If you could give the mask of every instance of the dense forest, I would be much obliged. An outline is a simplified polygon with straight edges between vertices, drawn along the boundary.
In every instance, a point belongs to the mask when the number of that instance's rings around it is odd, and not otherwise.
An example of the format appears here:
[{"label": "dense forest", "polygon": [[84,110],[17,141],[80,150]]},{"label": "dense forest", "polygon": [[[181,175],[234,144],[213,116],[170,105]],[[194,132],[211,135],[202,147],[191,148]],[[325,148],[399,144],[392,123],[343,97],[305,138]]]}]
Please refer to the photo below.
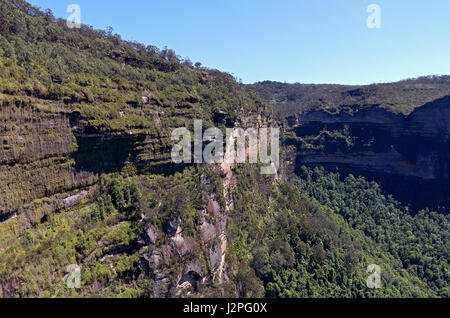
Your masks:
[{"label": "dense forest", "polygon": [[[239,189],[247,189],[243,194],[237,194],[236,218],[230,228],[234,243],[232,253],[240,258],[240,266],[247,266],[244,284],[246,296],[293,297],[412,297],[435,296],[448,297],[449,265],[448,227],[449,217],[425,210],[413,217],[391,197],[386,197],[377,183],[367,181],[362,177],[356,178],[351,175],[341,182],[338,174],[325,172],[323,168],[312,169],[303,167],[301,175],[286,183],[279,183],[267,189],[262,193],[252,188],[245,171],[237,172],[241,183]],[[379,290],[367,289],[364,278],[367,274],[365,264],[378,264],[383,269],[382,280],[384,287]],[[269,202],[271,206],[265,206],[260,202]]]},{"label": "dense forest", "polygon": [[[292,298],[315,297],[450,297],[449,214],[426,207],[414,213],[378,183],[353,174],[344,175],[323,168],[301,165],[291,156],[297,145],[287,142],[293,137],[285,121],[289,114],[297,114],[316,106],[331,113],[374,104],[395,113],[407,114],[431,100],[448,95],[449,77],[423,78],[391,84],[380,84],[362,87],[294,85],[274,93],[279,84],[270,82],[246,87],[229,74],[203,67],[177,55],[173,50],[126,41],[110,30],[103,31],[84,25],[79,29],[68,29],[65,20],[55,18],[50,10],[38,9],[21,0],[2,0],[0,4],[0,297],[275,297]],[[192,126],[194,119],[203,119],[204,128],[283,126],[282,161],[279,175],[261,176],[258,164],[226,165],[175,165],[170,161],[171,131],[175,128]],[[368,288],[367,281],[372,263],[380,267],[381,288]],[[67,284],[74,264],[81,272],[81,285],[73,289]],[[348,137],[343,129],[337,139]],[[311,145],[317,140],[302,139]]]}]

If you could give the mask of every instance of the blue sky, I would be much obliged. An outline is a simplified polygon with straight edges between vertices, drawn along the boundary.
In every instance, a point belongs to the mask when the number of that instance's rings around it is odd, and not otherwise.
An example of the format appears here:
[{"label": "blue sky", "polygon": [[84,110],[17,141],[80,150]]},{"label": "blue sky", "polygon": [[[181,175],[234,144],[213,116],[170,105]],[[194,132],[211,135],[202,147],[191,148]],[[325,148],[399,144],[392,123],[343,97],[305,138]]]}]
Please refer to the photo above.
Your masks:
[{"label": "blue sky", "polygon": [[[104,29],[109,25],[125,39],[174,49],[182,57],[189,57],[193,62],[200,61],[203,65],[231,73],[248,83],[265,80],[273,80],[285,82],[363,84],[394,81],[416,76],[450,74],[450,0],[307,0],[228,0],[224,1],[208,0],[132,0],[128,1],[104,0],[30,0],[33,5],[43,8],[51,8],[57,17],[69,17],[65,10],[69,4],[78,4],[81,8],[82,23]],[[381,29],[369,29],[365,23],[370,14],[365,11],[370,4],[378,4],[381,9]]]}]

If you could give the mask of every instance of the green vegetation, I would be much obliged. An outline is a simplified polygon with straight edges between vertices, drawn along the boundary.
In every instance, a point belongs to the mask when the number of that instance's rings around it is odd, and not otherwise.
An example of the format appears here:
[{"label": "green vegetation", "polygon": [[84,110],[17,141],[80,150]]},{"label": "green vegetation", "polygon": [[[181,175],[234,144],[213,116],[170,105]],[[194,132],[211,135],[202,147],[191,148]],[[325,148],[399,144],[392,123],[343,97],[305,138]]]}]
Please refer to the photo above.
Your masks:
[{"label": "green vegetation", "polygon": [[[227,252],[227,263],[232,275],[231,289],[237,289],[245,297],[448,297],[449,266],[447,261],[449,217],[428,211],[423,211],[413,217],[390,197],[385,197],[376,183],[351,176],[341,182],[337,174],[327,173],[322,169],[303,168],[302,176],[286,183],[272,184],[270,179],[260,178],[257,168],[249,165],[235,168],[236,184],[232,193],[237,206],[229,213],[227,232],[230,243]],[[200,224],[197,211],[205,205],[205,194],[217,192],[220,176],[208,167],[187,169],[170,177],[154,175],[124,178],[120,175],[102,178],[98,190],[101,195],[95,201],[73,210],[52,214],[14,241],[6,240],[1,244],[0,278],[5,296],[40,297],[64,296],[75,297],[145,297],[154,295],[155,280],[149,273],[138,265],[145,250],[138,243],[144,224],[152,224],[162,234],[164,221],[174,215],[180,218],[184,237],[192,237],[194,251],[190,257],[198,258],[208,272],[208,261],[204,253],[205,243],[197,238]],[[65,285],[66,269],[71,264],[81,264],[83,283],[82,289],[70,289]],[[382,289],[370,289],[366,288],[367,268],[371,263],[381,266]],[[183,267],[176,255],[165,261],[163,268],[176,275]],[[13,236],[15,219],[0,224],[1,237]],[[168,237],[158,236],[155,247],[165,246]],[[212,182],[205,188],[198,180],[205,177]],[[215,289],[204,289],[204,292],[215,293]]]},{"label": "green vegetation", "polygon": [[[301,178],[295,178],[292,182],[276,184],[270,187],[254,187],[258,182],[252,169],[237,169],[236,208],[233,212],[229,228],[229,236],[233,242],[228,259],[235,273],[235,281],[244,297],[437,297],[450,297],[448,286],[450,271],[447,256],[449,252],[448,237],[449,217],[428,211],[423,211],[413,217],[393,199],[382,194],[378,184],[350,176],[344,181],[340,181],[338,174],[327,173],[321,168],[309,169],[304,167]],[[366,270],[371,263],[381,266],[382,289],[370,289],[366,288],[366,280],[369,275]]]},{"label": "green vegetation", "polygon": [[259,93],[264,100],[268,101],[274,106],[276,114],[279,118],[283,118],[312,110],[323,110],[329,113],[334,114],[345,112],[352,114],[360,109],[371,107],[380,107],[397,114],[408,115],[418,107],[448,95],[450,87],[450,76],[430,76],[404,80],[399,82],[391,83],[374,84],[363,86],[359,86],[323,84],[291,84],[267,81],[249,85],[249,87]]},{"label": "green vegetation", "polygon": [[[280,179],[260,175],[257,165],[237,165],[229,173],[214,165],[174,166],[170,164],[171,134],[173,128],[192,125],[194,119],[203,119],[204,128],[234,124],[244,126],[270,125],[273,120],[272,107],[230,75],[180,58],[174,51],[122,40],[119,35],[84,25],[79,29],[67,29],[64,20],[54,18],[50,11],[41,11],[22,0],[1,0],[0,5],[0,297],[218,297],[239,295],[243,297],[449,297],[448,217],[425,209],[414,216],[391,197],[384,195],[378,184],[350,176],[342,182],[337,174],[304,168],[300,176],[282,175]],[[362,87],[293,85],[265,82],[252,86],[265,98],[272,102],[281,117],[311,108],[324,109],[330,113],[356,111],[361,107],[377,105],[395,112],[409,113],[415,108],[448,92],[449,81],[446,76]],[[305,149],[320,149],[324,143],[350,148],[355,145],[347,127],[325,130],[299,137],[291,131],[285,136]],[[366,287],[367,267],[376,263],[382,268],[382,289],[370,289]],[[81,267],[81,289],[67,287],[68,267],[73,264]],[[66,201],[81,194],[85,194],[72,205]],[[361,95],[369,96],[362,106]]]},{"label": "green vegetation", "polygon": [[[239,111],[251,112],[263,110],[263,106],[255,94],[245,90],[228,74],[202,68],[196,68],[187,60],[183,60],[171,50],[166,48],[161,50],[155,47],[124,41],[119,36],[84,25],[79,29],[68,29],[65,20],[53,18],[48,12],[42,12],[21,0],[7,0],[0,3],[0,93],[16,96],[24,95],[31,97],[34,103],[44,105],[41,110],[52,112],[64,104],[64,112],[79,111],[89,119],[90,125],[111,133],[142,132],[156,134],[156,130],[186,123],[189,118],[201,118],[212,121],[212,112],[220,110],[227,113],[230,120],[237,118]],[[154,122],[155,113],[160,116],[161,123]]]},{"label": "green vegetation", "polygon": [[[136,275],[138,256],[137,251],[131,251],[129,255],[125,254],[114,255],[112,259],[103,263],[98,261],[98,257],[107,255],[108,251],[117,246],[128,246],[136,239],[139,232],[139,226],[136,221],[137,205],[140,198],[140,193],[136,184],[129,180],[124,182],[122,178],[118,177],[113,179],[107,178],[103,179],[99,190],[103,193],[93,204],[89,203],[79,209],[70,211],[62,210],[58,213],[54,213],[44,218],[41,222],[14,241],[2,241],[0,249],[2,253],[0,265],[0,282],[10,284],[11,289],[4,285],[3,292],[14,294],[2,296],[41,297],[74,297],[87,295],[96,296],[99,288],[113,278],[118,282],[110,289],[122,288]],[[81,264],[82,270],[83,282],[87,286],[85,290],[68,289],[65,284],[66,270],[70,264]],[[6,236],[13,232],[15,220],[10,220],[0,225],[0,232],[2,236]],[[143,294],[136,282],[127,287],[134,290],[134,295]],[[111,267],[109,262],[118,266]],[[113,293],[120,297],[121,293]]]},{"label": "green vegetation", "polygon": [[[194,119],[203,119],[205,127],[212,126],[217,112],[223,113],[226,121],[231,123],[240,118],[270,114],[270,108],[260,100],[257,94],[246,89],[229,74],[192,65],[188,60],[183,60],[172,51],[122,40],[120,36],[84,25],[79,29],[68,29],[65,20],[54,18],[50,11],[41,11],[22,0],[6,0],[0,2],[0,192],[0,217],[19,211],[25,204],[61,193],[68,193],[94,183],[99,179],[95,174],[103,172],[118,172],[126,165],[146,170],[151,166],[170,159],[171,140],[170,135],[174,128],[192,125]],[[93,141],[78,136],[98,135],[103,145],[97,148]]]},{"label": "green vegetation", "polygon": [[[46,217],[22,235],[17,235],[17,218],[0,223],[0,283],[5,297],[148,297],[153,295],[152,287],[154,283],[148,273],[138,265],[143,252],[142,233],[147,223],[151,224],[163,233],[163,224],[167,217],[175,215],[181,219],[184,236],[194,236],[198,229],[196,209],[202,206],[204,198],[198,188],[201,170],[187,169],[181,173],[177,173],[171,177],[152,175],[124,178],[120,175],[102,177],[96,191],[99,195],[93,203],[86,202],[81,206],[72,210],[61,210]],[[70,264],[77,264],[81,267],[82,289],[69,289],[66,283],[67,269]],[[175,257],[163,266],[175,274],[180,266]],[[200,258],[202,246],[200,242],[193,247],[198,250],[194,254]],[[167,242],[167,238],[161,236],[155,246],[162,246]],[[214,172],[205,170],[206,175],[214,178]]]}]

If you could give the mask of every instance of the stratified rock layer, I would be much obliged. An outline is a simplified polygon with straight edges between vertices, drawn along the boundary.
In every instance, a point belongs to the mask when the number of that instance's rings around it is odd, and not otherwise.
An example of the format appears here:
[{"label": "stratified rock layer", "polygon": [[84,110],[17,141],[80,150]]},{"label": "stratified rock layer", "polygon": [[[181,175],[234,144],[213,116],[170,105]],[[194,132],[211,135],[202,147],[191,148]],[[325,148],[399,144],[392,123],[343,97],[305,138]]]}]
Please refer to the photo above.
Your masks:
[{"label": "stratified rock layer", "polygon": [[[343,112],[339,114],[331,114],[324,111],[313,111],[288,117],[288,125],[285,143],[296,147],[296,167],[306,166],[323,166],[333,169],[338,168],[344,172],[369,176],[380,181],[385,181],[388,190],[392,190],[394,194],[418,207],[435,206],[447,204],[450,193],[449,187],[450,175],[449,169],[450,165],[450,96],[423,105],[408,115],[396,114],[375,106],[359,110],[351,114]],[[409,185],[409,189],[404,188],[403,184]],[[395,182],[397,189],[393,186]]]}]

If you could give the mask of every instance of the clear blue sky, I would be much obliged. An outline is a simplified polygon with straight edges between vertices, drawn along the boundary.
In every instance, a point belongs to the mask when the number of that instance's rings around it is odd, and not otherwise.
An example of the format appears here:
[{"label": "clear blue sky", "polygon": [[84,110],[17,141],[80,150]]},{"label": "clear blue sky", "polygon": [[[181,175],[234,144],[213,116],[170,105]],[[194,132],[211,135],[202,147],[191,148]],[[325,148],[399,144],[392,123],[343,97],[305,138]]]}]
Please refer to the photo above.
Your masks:
[{"label": "clear blue sky", "polygon": [[[182,57],[188,56],[193,62],[200,61],[203,65],[231,73],[247,83],[265,80],[273,80],[285,82],[361,84],[393,81],[416,76],[450,74],[450,0],[238,0],[215,1],[211,0],[30,0],[33,5],[43,8],[51,8],[57,17],[67,17],[66,7],[73,3],[80,5],[82,22],[104,30],[109,25],[125,39],[174,49]],[[369,15],[366,11],[368,4],[380,4],[382,29],[370,29],[365,25]]]}]

